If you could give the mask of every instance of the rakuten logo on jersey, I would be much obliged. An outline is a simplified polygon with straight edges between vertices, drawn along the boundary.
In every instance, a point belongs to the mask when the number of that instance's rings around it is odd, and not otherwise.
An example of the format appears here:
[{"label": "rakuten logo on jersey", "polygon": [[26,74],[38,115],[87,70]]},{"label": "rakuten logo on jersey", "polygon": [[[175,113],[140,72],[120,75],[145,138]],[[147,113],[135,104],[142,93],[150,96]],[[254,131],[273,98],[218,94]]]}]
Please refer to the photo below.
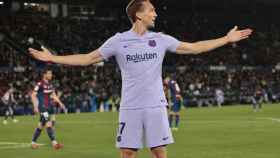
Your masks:
[{"label": "rakuten logo on jersey", "polygon": [[126,58],[127,62],[132,62],[136,63],[146,61],[152,60],[157,58],[158,54],[157,56],[157,53],[149,53],[139,54],[137,53],[133,55],[126,55]]}]

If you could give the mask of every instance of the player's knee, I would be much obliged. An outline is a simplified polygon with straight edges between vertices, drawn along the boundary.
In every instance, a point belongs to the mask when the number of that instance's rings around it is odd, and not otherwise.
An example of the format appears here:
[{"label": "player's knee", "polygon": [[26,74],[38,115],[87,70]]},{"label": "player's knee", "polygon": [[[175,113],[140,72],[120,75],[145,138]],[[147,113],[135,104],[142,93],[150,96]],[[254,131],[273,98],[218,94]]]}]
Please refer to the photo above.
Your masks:
[{"label": "player's knee", "polygon": [[46,124],[46,126],[47,128],[52,127],[52,122],[48,121]]},{"label": "player's knee", "polygon": [[121,158],[135,158],[137,153],[137,149],[121,149]]},{"label": "player's knee", "polygon": [[167,158],[166,154],[163,152],[153,152],[153,157],[156,158]]},{"label": "player's knee", "polygon": [[152,153],[154,157],[155,158],[167,158],[166,150],[165,146],[163,146],[159,147],[151,148]]}]

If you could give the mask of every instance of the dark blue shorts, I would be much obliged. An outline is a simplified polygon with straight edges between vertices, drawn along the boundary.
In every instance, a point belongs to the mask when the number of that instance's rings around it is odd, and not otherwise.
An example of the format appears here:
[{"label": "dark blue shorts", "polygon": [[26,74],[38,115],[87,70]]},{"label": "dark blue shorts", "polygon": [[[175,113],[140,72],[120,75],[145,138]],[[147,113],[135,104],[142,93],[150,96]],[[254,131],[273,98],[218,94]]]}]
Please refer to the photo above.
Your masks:
[{"label": "dark blue shorts", "polygon": [[47,122],[51,120],[51,115],[52,115],[54,111],[51,107],[50,109],[40,109],[40,120],[39,120],[43,127],[44,126],[45,126]]},{"label": "dark blue shorts", "polygon": [[175,102],[171,108],[171,111],[174,112],[179,112],[181,109],[181,103],[179,102]]}]

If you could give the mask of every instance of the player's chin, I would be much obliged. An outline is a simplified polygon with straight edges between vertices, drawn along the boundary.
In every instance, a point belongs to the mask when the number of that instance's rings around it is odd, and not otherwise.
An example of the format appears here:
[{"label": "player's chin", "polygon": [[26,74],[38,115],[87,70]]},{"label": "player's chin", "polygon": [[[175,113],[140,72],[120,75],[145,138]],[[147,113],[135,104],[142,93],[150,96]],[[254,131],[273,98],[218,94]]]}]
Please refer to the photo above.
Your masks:
[{"label": "player's chin", "polygon": [[152,23],[147,27],[151,29],[154,28],[155,28],[155,23]]}]

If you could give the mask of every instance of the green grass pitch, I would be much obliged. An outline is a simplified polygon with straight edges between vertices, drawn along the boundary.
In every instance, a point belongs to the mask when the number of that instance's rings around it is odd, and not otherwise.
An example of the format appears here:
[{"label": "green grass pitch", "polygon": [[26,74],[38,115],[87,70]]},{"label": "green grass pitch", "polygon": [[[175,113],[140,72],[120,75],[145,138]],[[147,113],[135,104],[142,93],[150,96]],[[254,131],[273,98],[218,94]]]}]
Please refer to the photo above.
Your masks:
[{"label": "green grass pitch", "polygon": [[[280,158],[280,105],[277,104],[273,105],[265,105],[261,112],[253,112],[250,106],[235,106],[219,108],[192,108],[182,110],[181,115],[182,120],[180,126],[179,131],[173,132],[176,143],[168,146],[168,154],[169,158]],[[0,124],[0,158],[119,158],[119,153],[115,146],[115,137],[117,129],[117,121],[118,113],[97,113],[77,114],[61,115],[57,116],[56,135],[59,141],[65,145],[64,149],[56,151],[51,148],[46,132],[43,132],[37,143],[45,144],[38,150],[33,150],[26,144],[20,143],[30,143],[33,132],[38,120],[38,116],[34,117],[32,116],[18,117],[19,123],[15,124],[9,121],[8,125]],[[147,158],[151,157],[148,149],[142,149],[137,156],[140,158]]]}]

